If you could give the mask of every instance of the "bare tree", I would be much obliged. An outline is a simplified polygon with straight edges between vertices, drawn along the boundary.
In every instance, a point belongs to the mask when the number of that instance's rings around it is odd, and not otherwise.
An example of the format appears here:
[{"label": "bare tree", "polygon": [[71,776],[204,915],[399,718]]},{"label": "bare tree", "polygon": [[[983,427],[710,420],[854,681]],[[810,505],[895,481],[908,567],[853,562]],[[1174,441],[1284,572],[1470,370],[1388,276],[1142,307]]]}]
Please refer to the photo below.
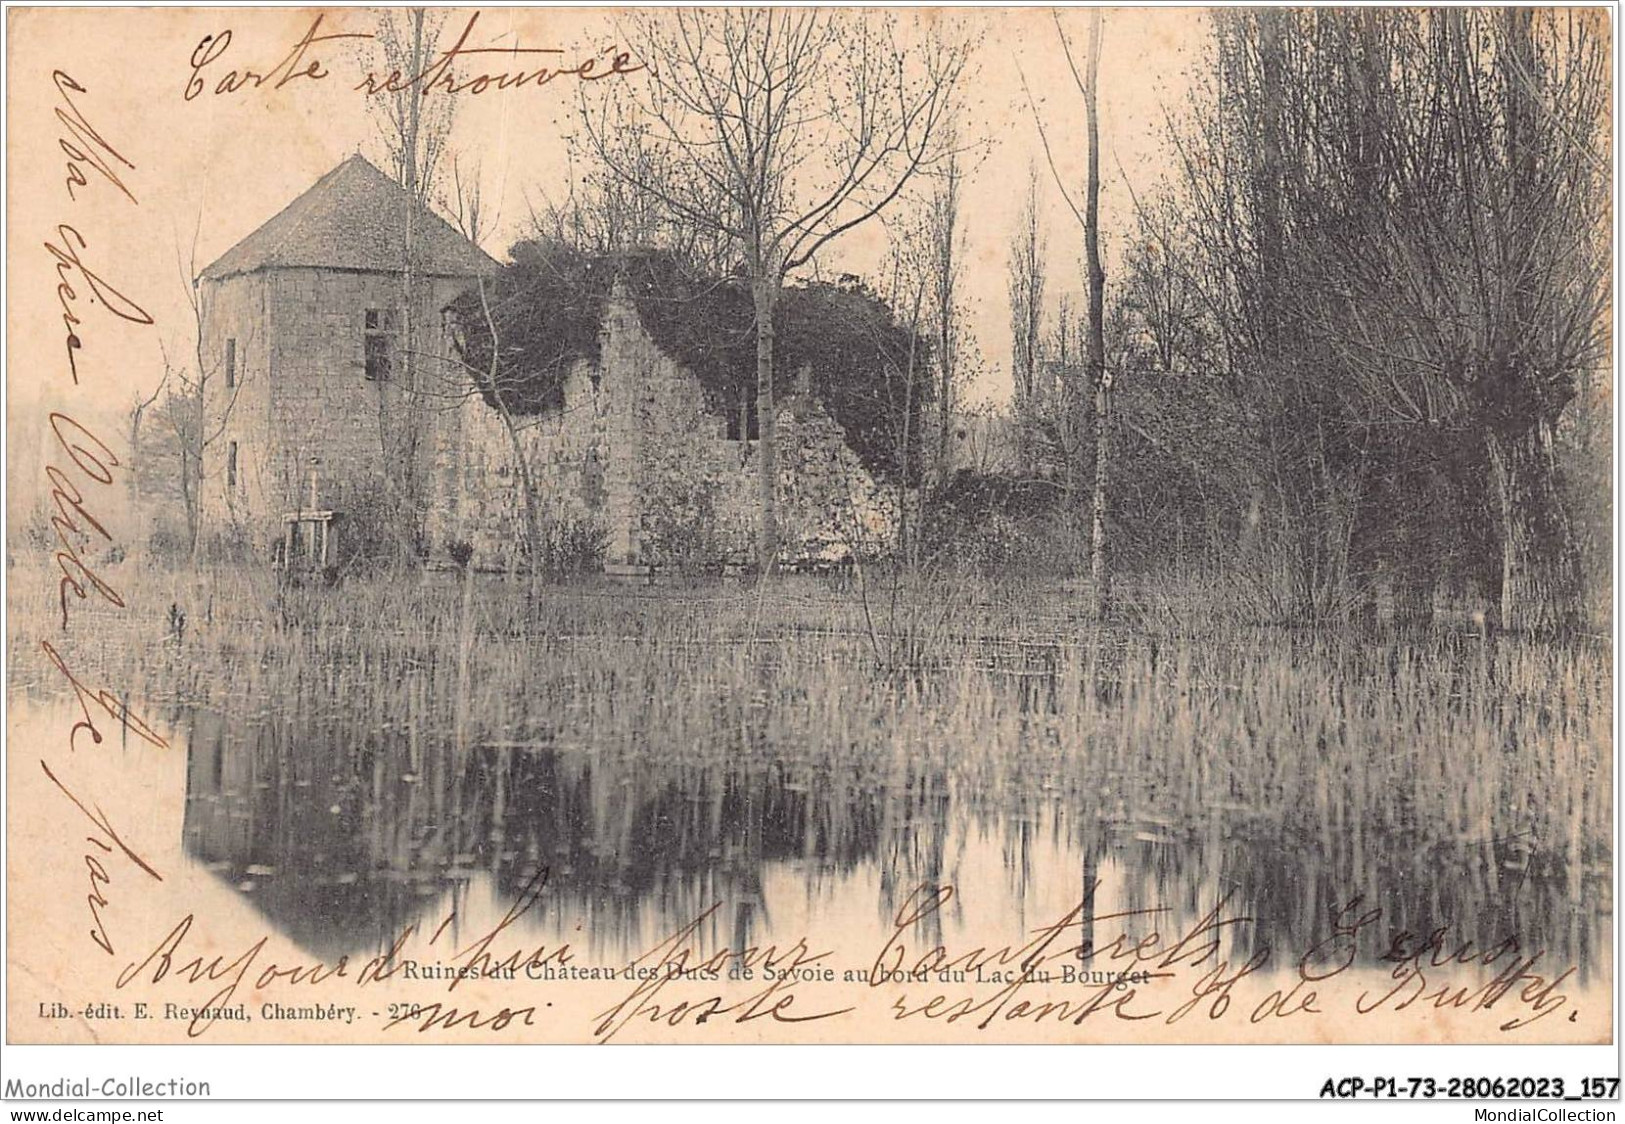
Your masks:
[{"label": "bare tree", "polygon": [[[1414,158],[1400,162],[1397,177],[1406,206],[1389,213],[1405,222],[1403,252],[1383,257],[1383,274],[1401,287],[1380,339],[1359,339],[1368,358],[1382,346],[1403,348],[1433,385],[1443,382],[1450,411],[1466,420],[1483,447],[1501,565],[1491,581],[1504,627],[1564,629],[1576,623],[1580,569],[1553,453],[1554,431],[1586,370],[1607,363],[1611,260],[1608,248],[1609,51],[1607,29],[1589,12],[1488,11],[1438,13],[1417,78],[1448,91],[1429,129],[1447,144],[1453,168]],[[1391,366],[1379,355],[1360,365],[1393,386]],[[1423,401],[1414,373],[1408,381],[1411,401]]]},{"label": "bare tree", "polygon": [[[386,168],[420,206],[426,206],[434,198],[457,104],[456,97],[424,97],[424,90],[414,82],[399,82],[370,95],[368,103],[387,159]],[[384,56],[385,71],[408,76],[425,74],[439,52],[438,43],[447,15],[422,8],[381,10],[374,39]]]},{"label": "bare tree", "polygon": [[1097,617],[1109,606],[1109,575],[1106,565],[1106,511],[1109,474],[1111,375],[1105,360],[1105,276],[1101,259],[1099,229],[1099,131],[1097,91],[1101,42],[1101,13],[1097,8],[1090,13],[1090,34],[1083,67],[1080,71],[1059,16],[1055,17],[1056,29],[1075,84],[1084,101],[1086,120],[1087,172],[1082,211],[1073,200],[1055,164],[1049,138],[1029,90],[1028,97],[1055,182],[1084,233],[1088,309],[1084,359],[1086,375],[1093,394],[1094,462],[1090,514],[1090,565],[1092,600]]},{"label": "bare tree", "polygon": [[[1106,564],[1106,508],[1109,456],[1111,375],[1106,366],[1104,335],[1105,329],[1104,291],[1105,277],[1100,253],[1098,76],[1101,45],[1102,17],[1099,8],[1090,12],[1090,32],[1085,73],[1078,84],[1085,100],[1088,154],[1084,223],[1088,280],[1088,333],[1086,351],[1086,370],[1093,389],[1095,434],[1094,476],[1091,505],[1090,576],[1095,615],[1103,615],[1109,603],[1109,575]],[[1076,66],[1072,67],[1074,78],[1078,78]]]},{"label": "bare tree", "polygon": [[[154,387],[151,394],[143,398],[138,391],[130,411],[130,447],[133,458],[142,459],[142,429],[148,411],[158,404],[168,384],[168,370]],[[143,519],[143,496],[141,488],[141,473],[138,467],[130,476],[131,504],[139,519]]]},{"label": "bare tree", "polygon": [[1206,326],[1206,310],[1198,283],[1191,277],[1189,250],[1181,242],[1177,219],[1171,214],[1167,199],[1139,208],[1137,238],[1124,255],[1119,284],[1124,310],[1132,323],[1131,362],[1133,369],[1160,374],[1190,374],[1206,360],[1210,341]]},{"label": "bare tree", "polygon": [[443,205],[459,232],[472,244],[479,247],[499,222],[501,212],[499,206],[494,212],[487,209],[483,188],[481,161],[464,161],[453,152],[450,162],[450,182],[442,200]]},{"label": "bare tree", "polygon": [[[640,250],[663,249],[699,275],[723,278],[737,272],[738,253],[730,238],[716,227],[697,225],[667,204],[666,199],[682,190],[675,185],[686,181],[671,165],[681,153],[646,143],[647,130],[637,127],[635,113],[619,100],[603,108],[601,141],[618,149],[612,161],[599,158],[596,148],[577,137],[570,138],[571,162],[567,191],[562,200],[544,196],[542,206],[530,205],[531,228],[536,236],[589,252],[612,257]],[[643,186],[661,183],[669,185],[662,191]]]},{"label": "bare tree", "polygon": [[[195,227],[188,258],[180,266],[190,313],[188,354],[178,358],[161,344],[164,373],[157,388],[136,412],[131,422],[137,437],[147,409],[164,393],[156,414],[171,435],[178,453],[178,485],[186,515],[188,553],[196,562],[206,541],[204,522],[204,491],[211,454],[225,434],[243,389],[253,376],[245,360],[252,350],[252,338],[234,339],[222,347],[207,334],[208,310],[196,269],[197,231]],[[232,471],[242,472],[245,466],[235,466]]]},{"label": "bare tree", "polygon": [[[1062,289],[1056,296],[1054,322],[1051,336],[1046,346],[1047,352],[1063,370],[1078,357],[1074,346],[1074,331],[1078,321],[1072,305],[1072,294]],[[1079,331],[1078,339],[1083,335]]]},{"label": "bare tree", "polygon": [[[970,51],[969,41],[952,41],[940,31],[943,21],[917,24],[917,42],[907,43],[891,15],[812,9],[719,10],[680,9],[632,16],[625,36],[641,58],[660,61],[644,85],[616,87],[615,98],[593,103],[583,94],[582,118],[589,147],[618,178],[657,197],[669,213],[726,239],[742,259],[755,307],[760,492],[759,565],[765,574],[777,558],[774,362],[774,312],[784,280],[837,238],[883,212],[914,176],[946,158],[945,136]],[[609,124],[607,100],[630,99],[637,114],[638,141],[666,174],[656,178],[624,159],[624,146]]]},{"label": "bare tree", "polygon": [[1011,243],[1009,270],[1009,286],[1012,340],[1012,374],[1014,382],[1014,404],[1018,426],[1027,421],[1040,409],[1040,371],[1043,355],[1042,330],[1044,293],[1046,274],[1040,226],[1037,170],[1029,169],[1027,190],[1017,232]]},{"label": "bare tree", "polygon": [[[887,412],[892,421],[892,439],[899,480],[896,546],[890,565],[877,589],[863,563],[864,549],[854,552],[860,606],[874,657],[882,669],[893,673],[918,668],[939,639],[956,602],[957,589],[943,579],[941,546],[929,543],[925,532],[932,497],[926,489],[909,487],[911,479],[943,464],[931,465],[945,446],[930,452],[914,429],[940,384],[942,369],[931,370],[926,352],[941,338],[942,324],[933,321],[943,310],[944,235],[953,233],[941,183],[925,207],[886,224],[891,235],[888,258],[879,287],[880,295],[904,331],[906,342],[900,349],[880,331],[873,337],[883,353],[883,395],[902,409]],[[946,312],[955,316],[950,284]],[[873,330],[882,326],[866,319],[865,326]]]},{"label": "bare tree", "polygon": [[1510,10],[1370,13],[1234,10],[1215,20],[1216,88],[1199,104],[1191,129],[1176,132],[1191,228],[1232,380],[1248,407],[1281,521],[1293,541],[1295,583],[1315,614],[1335,608],[1343,583],[1364,597],[1377,571],[1392,574],[1402,599],[1425,617],[1442,576],[1479,584],[1507,627],[1563,627],[1578,606],[1578,570],[1553,449],[1553,433],[1585,371],[1606,360],[1608,303],[1608,38],[1590,13]]},{"label": "bare tree", "polygon": [[[650,142],[650,131],[640,119],[636,105],[615,97],[599,107],[591,137],[573,135],[569,141],[571,164],[567,196],[562,200],[547,199],[539,214],[533,207],[533,225],[537,232],[585,250],[611,255],[637,249],[663,247],[684,261],[718,275],[729,273],[737,259],[729,256],[735,248],[714,228],[698,227],[672,208],[666,200],[684,191],[689,178],[674,171],[673,162],[683,159],[680,150]],[[605,159],[602,148],[613,149],[613,155]]]},{"label": "bare tree", "polygon": [[468,359],[474,351],[469,342],[467,327],[453,319],[453,358],[469,378],[456,380],[462,395],[477,392],[482,388],[488,391],[508,438],[516,476],[520,486],[529,555],[529,588],[533,597],[542,563],[544,544],[540,496],[521,437],[521,422],[509,399],[516,389],[514,375],[504,370],[501,341],[486,281],[482,276],[478,281],[478,294],[483,326],[488,336],[489,353],[486,365],[482,370],[469,365]]},{"label": "bare tree", "polygon": [[1059,466],[1068,496],[1076,496],[1081,464],[1087,448],[1085,437],[1089,430],[1080,414],[1080,404],[1089,401],[1083,362],[1088,327],[1087,318],[1078,312],[1071,293],[1063,290],[1056,295],[1053,326],[1043,345],[1041,392],[1044,404],[1036,434],[1045,441],[1044,456]]},{"label": "bare tree", "polygon": [[960,355],[964,341],[964,325],[958,290],[962,266],[963,235],[960,220],[960,194],[963,176],[959,154],[952,151],[934,180],[926,211],[930,260],[930,317],[933,322],[937,379],[937,434],[934,474],[939,485],[947,479],[951,464],[951,434],[961,378]]},{"label": "bare tree", "polygon": [[[384,480],[393,510],[383,524],[396,535],[396,554],[402,560],[412,557],[419,543],[424,512],[425,483],[419,462],[426,412],[423,372],[416,356],[417,316],[421,284],[417,275],[418,223],[435,197],[454,119],[456,99],[450,96],[429,98],[416,82],[404,82],[371,95],[369,106],[386,153],[388,169],[402,188],[402,300],[400,323],[403,340],[400,418],[389,418],[386,394],[379,394],[379,430],[385,467]],[[383,53],[386,71],[407,75],[423,75],[439,52],[438,41],[445,26],[446,14],[412,8],[383,10],[380,14],[374,39]],[[463,232],[479,233],[481,210],[476,167],[471,178],[458,177],[456,195]]]},{"label": "bare tree", "polygon": [[920,413],[917,406],[931,390],[921,339],[927,324],[927,310],[936,282],[937,235],[928,212],[923,222],[917,215],[898,224],[892,238],[882,295],[907,329],[907,347],[903,355],[889,357],[884,369],[887,381],[898,384],[898,390],[887,387],[886,396],[895,400],[900,389],[902,406],[893,425],[893,439],[900,486],[898,553],[905,567],[918,570],[920,503],[923,497],[908,485],[919,467],[914,451],[921,446],[914,428]]}]

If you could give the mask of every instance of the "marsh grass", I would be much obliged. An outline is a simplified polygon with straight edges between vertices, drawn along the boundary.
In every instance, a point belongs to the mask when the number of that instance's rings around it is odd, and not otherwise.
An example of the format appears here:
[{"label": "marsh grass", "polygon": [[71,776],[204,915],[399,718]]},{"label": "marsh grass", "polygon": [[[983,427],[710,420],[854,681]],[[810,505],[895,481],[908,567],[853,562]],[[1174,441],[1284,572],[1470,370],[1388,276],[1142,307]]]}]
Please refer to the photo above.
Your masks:
[{"label": "marsh grass", "polygon": [[[1062,840],[1091,864],[1115,854],[1133,868],[1132,895],[1193,909],[1220,890],[1237,893],[1268,936],[1321,932],[1334,906],[1359,894],[1384,903],[1392,925],[1422,932],[1449,922],[1464,939],[1491,942],[1513,933],[1596,962],[1611,873],[1611,656],[1607,646],[1449,632],[1356,634],[1251,628],[1214,614],[1131,617],[1132,625],[1098,626],[1081,616],[1086,597],[1060,583],[985,582],[954,589],[951,613],[907,676],[876,665],[872,621],[851,593],[816,579],[782,579],[763,596],[754,586],[626,587],[590,581],[552,587],[537,601],[500,579],[417,572],[330,588],[281,587],[256,573],[131,572],[130,611],[77,611],[70,634],[75,673],[184,728],[194,756],[212,750],[212,764],[190,767],[188,829],[219,863],[309,868],[299,836],[345,835],[322,845],[334,877],[444,880],[486,864],[511,886],[538,862],[558,862],[584,895],[627,902],[681,871],[696,878],[726,868],[748,889],[765,859],[790,857],[830,870],[870,859],[946,878],[958,836],[969,830],[998,832],[1020,879],[1035,832]],[[38,651],[51,626],[46,575],[12,572],[11,689],[59,695],[64,684]],[[252,820],[345,809],[243,847],[206,841],[210,802]]]}]

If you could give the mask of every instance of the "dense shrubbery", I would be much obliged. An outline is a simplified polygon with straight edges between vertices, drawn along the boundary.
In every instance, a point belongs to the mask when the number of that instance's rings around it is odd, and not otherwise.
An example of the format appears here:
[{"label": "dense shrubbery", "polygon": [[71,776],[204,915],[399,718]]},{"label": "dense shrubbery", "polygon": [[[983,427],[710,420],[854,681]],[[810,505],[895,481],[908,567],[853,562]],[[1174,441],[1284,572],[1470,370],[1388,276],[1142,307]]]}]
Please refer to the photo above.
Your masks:
[{"label": "dense shrubbery", "polygon": [[[483,294],[478,288],[468,290],[450,305],[462,359],[487,403],[496,408],[499,391],[502,404],[515,415],[527,416],[561,408],[564,380],[576,360],[597,361],[603,308],[612,287],[612,273],[603,262],[563,245],[520,242],[511,251],[513,262],[490,283]],[[487,302],[501,350],[492,380],[492,332],[487,320]]]},{"label": "dense shrubbery", "polygon": [[1079,551],[1074,559],[1055,557],[1056,551],[1040,549],[1040,545],[1076,523],[1065,510],[1066,490],[1061,484],[1047,479],[961,470],[931,494],[923,512],[922,536],[928,552],[935,557],[951,556],[957,561],[979,568],[1000,569],[1012,565],[1068,575],[1079,565],[1087,566],[1087,555]]},{"label": "dense shrubbery", "polygon": [[[608,545],[608,533],[596,520],[548,519],[541,529],[540,556],[536,570],[559,578],[601,572]],[[521,538],[517,543],[520,561],[528,565],[529,545]]]},{"label": "dense shrubbery", "polygon": [[[1306,621],[1331,620],[1351,598],[1369,602],[1385,587],[1420,620],[1442,589],[1476,589],[1506,628],[1563,629],[1577,624],[1582,604],[1580,557],[1554,437],[1574,414],[1580,376],[1608,362],[1608,53],[1603,25],[1528,9],[1388,12],[1379,21],[1357,13],[1253,9],[1227,11],[1213,19],[1210,81],[1195,84],[1190,115],[1178,127],[1179,175],[1146,212],[1160,216],[1145,231],[1162,261],[1146,271],[1142,320],[1162,366],[1217,366],[1236,387],[1260,479],[1247,498],[1281,546]],[[1185,341],[1198,309],[1203,326],[1193,347]]]}]

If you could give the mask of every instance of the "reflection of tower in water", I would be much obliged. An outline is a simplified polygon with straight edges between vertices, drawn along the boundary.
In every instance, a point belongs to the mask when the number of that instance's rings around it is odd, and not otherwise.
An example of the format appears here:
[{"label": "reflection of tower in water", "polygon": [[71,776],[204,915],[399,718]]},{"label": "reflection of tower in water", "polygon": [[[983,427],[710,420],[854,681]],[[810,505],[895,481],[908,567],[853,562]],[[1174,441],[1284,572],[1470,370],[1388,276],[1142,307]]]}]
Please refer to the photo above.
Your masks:
[{"label": "reflection of tower in water", "polygon": [[876,854],[878,820],[871,810],[846,806],[836,815],[785,766],[667,766],[533,745],[487,744],[465,751],[400,732],[378,733],[348,743],[307,728],[298,734],[273,719],[238,733],[215,716],[199,713],[191,720],[185,834],[186,852],[236,888],[282,932],[312,951],[332,956],[385,946],[407,925],[445,916],[474,879],[486,879],[499,899],[512,902],[543,866],[549,877],[537,914],[573,923],[606,940],[635,933],[646,910],[660,923],[681,924],[721,901],[732,928],[715,936],[747,943],[764,914],[763,868],[791,858],[843,873]]}]

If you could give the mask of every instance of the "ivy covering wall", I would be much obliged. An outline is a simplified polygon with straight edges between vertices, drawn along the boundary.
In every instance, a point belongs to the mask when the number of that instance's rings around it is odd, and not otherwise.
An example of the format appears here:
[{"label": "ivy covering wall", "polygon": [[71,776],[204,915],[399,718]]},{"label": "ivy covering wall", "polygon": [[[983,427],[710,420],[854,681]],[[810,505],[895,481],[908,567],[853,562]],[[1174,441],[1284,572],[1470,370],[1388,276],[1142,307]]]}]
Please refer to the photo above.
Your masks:
[{"label": "ivy covering wall", "polygon": [[[511,248],[511,261],[486,289],[490,323],[478,289],[466,291],[449,306],[463,358],[487,403],[526,417],[562,408],[564,379],[578,359],[597,363],[602,315],[618,280],[658,347],[697,376],[709,407],[726,418],[753,402],[757,376],[753,302],[744,278],[702,276],[662,250],[593,255],[558,242],[524,241]],[[928,416],[933,388],[927,339],[909,329],[873,291],[850,277],[840,283],[794,283],[783,290],[775,313],[775,400],[785,401],[805,372],[807,387],[845,432],[847,440],[871,474],[890,480],[917,478],[922,451],[921,418]],[[492,366],[493,324],[497,362]]]}]

